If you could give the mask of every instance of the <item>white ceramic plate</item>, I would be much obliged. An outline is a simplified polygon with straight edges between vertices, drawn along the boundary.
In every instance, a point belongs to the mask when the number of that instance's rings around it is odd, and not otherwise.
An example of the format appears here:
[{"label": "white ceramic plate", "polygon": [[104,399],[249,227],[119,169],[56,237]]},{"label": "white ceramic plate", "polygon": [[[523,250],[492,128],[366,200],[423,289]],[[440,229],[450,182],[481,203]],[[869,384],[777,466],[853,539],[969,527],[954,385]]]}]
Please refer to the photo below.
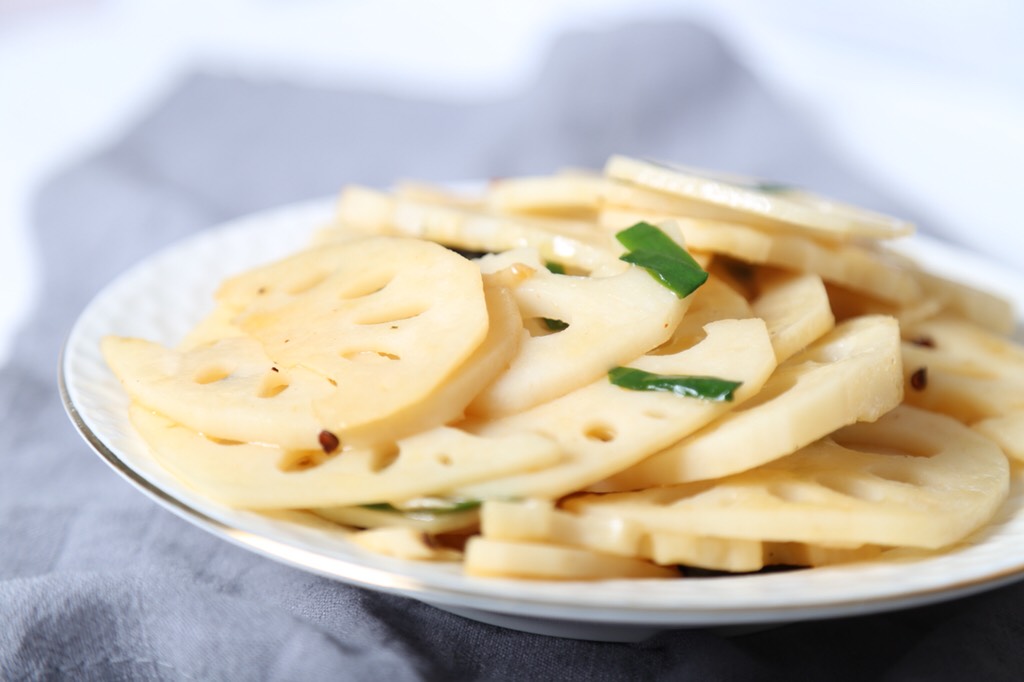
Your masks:
[{"label": "white ceramic plate", "polygon": [[[172,345],[211,308],[213,291],[222,278],[259,263],[274,260],[305,245],[313,231],[330,217],[330,202],[314,202],[256,215],[194,236],[152,256],[112,282],[86,307],[67,340],[61,364],[61,390],[68,412],[85,439],[107,463],[138,488],[181,517],[233,543],[282,562],[355,585],[404,595],[478,620],[532,632],[579,638],[626,641],[642,639],[660,630],[684,627],[744,627],[799,620],[855,615],[925,604],[978,592],[1024,577],[1024,486],[1017,480],[1005,511],[995,523],[950,552],[924,559],[879,562],[770,574],[661,581],[551,582],[482,579],[463,576],[457,566],[400,561],[364,552],[346,542],[342,532],[310,522],[301,514],[276,518],[222,507],[194,494],[158,467],[127,419],[127,398],[99,354],[99,339],[106,334],[139,336]],[[1024,309],[1024,278],[1014,272],[926,239],[914,238],[905,244],[930,269],[984,285],[1015,299],[1018,309]]]}]

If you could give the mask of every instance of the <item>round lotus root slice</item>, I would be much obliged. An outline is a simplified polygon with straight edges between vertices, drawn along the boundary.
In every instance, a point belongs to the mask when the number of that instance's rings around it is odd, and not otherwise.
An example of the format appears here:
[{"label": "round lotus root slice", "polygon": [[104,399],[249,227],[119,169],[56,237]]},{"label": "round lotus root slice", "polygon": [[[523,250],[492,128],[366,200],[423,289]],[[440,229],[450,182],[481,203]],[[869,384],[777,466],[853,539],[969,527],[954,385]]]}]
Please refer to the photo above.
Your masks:
[{"label": "round lotus root slice", "polygon": [[668,165],[621,156],[611,156],[604,171],[610,178],[651,190],[671,198],[680,215],[756,225],[761,228],[801,233],[816,239],[847,241],[858,238],[883,239],[909,235],[915,230],[911,223],[783,185],[720,175],[701,170]]},{"label": "round lotus root slice", "polygon": [[359,505],[384,502],[397,503],[416,497],[441,494],[457,485],[527,471],[552,464],[561,456],[556,443],[536,434],[518,434],[506,437],[480,437],[449,427],[438,427],[385,446],[355,447],[326,454],[322,449],[290,450],[259,444],[217,441],[137,404],[130,407],[131,421],[162,466],[195,491],[224,505],[254,509],[297,509]]},{"label": "round lotus root slice", "polygon": [[951,418],[902,405],[873,423],[852,425],[785,458],[750,471],[719,480],[675,485],[628,493],[583,496],[569,499],[565,507],[573,512],[613,516],[641,524],[650,529],[716,537],[845,545],[871,544],[939,549],[958,541],[991,519],[1008,494],[1009,465],[999,447]]},{"label": "round lotus root slice", "polygon": [[[221,289],[215,320],[202,322],[203,331],[177,351],[138,339],[105,338],[103,349],[108,362],[133,399],[191,428],[218,439],[269,444],[291,449],[332,448],[393,440],[459,418],[468,401],[501,370],[517,349],[521,322],[512,296],[498,286],[485,293],[480,272],[472,262],[439,245],[409,239],[375,237],[308,251],[233,278]],[[233,319],[226,311],[236,309]]]},{"label": "round lotus root slice", "polygon": [[540,264],[536,250],[518,250],[483,258],[479,266],[488,276],[510,280],[516,278],[510,289],[525,323],[542,329],[524,333],[519,350],[506,371],[474,398],[467,411],[474,418],[492,418],[517,413],[567,394],[604,376],[610,367],[627,363],[661,344],[668,339],[689,306],[689,299],[681,299],[640,267],[627,266],[617,274],[605,277],[588,277],[553,274]]},{"label": "round lotus root slice", "polygon": [[[480,271],[474,263],[440,245],[412,238],[370,237],[308,251],[279,266],[276,273],[285,286],[262,285],[263,294],[257,294],[240,314],[238,326],[261,343],[269,357],[284,368],[301,367],[320,375],[337,390],[312,402],[320,424],[347,444],[373,442],[410,433],[401,415],[429,397],[465,363],[488,335],[489,317]],[[456,415],[471,398],[470,394],[452,408]]]},{"label": "round lotus root slice", "polygon": [[910,326],[904,331],[903,358],[907,402],[923,408],[948,414],[969,425],[985,419],[1024,411],[1024,348],[1013,340],[993,333],[969,321],[944,315]]},{"label": "round lotus root slice", "polygon": [[595,491],[607,492],[633,490],[661,485],[719,478],[751,469],[790,454],[842,427],[858,421],[872,421],[899,404],[903,395],[899,329],[895,319],[885,316],[865,316],[847,321],[776,369],[757,395],[699,431],[596,486]]}]

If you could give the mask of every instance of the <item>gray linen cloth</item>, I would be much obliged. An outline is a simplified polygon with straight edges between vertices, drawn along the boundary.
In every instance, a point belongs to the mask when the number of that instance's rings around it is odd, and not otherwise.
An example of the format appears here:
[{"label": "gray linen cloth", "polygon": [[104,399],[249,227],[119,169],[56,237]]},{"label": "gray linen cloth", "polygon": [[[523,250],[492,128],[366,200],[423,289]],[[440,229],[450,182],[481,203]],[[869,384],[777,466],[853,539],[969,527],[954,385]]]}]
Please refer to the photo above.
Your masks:
[{"label": "gray linen cloth", "polygon": [[46,274],[41,304],[20,334],[13,359],[0,373],[0,675],[3,680],[71,679],[236,680],[457,680],[838,679],[1024,679],[1024,586],[1017,585],[943,605],[876,616],[797,624],[732,638],[700,629],[666,632],[640,644],[594,643],[526,634],[473,622],[407,599],[341,584],[272,562],[220,541],[161,509],[106,468],[75,432],[63,412],[54,383],[60,345],[80,309],[113,276],[167,243],[252,210],[333,193],[345,182],[387,185],[399,178],[453,180],[552,171],[565,165],[599,167],[611,152],[648,155],[795,182],[933,225],[836,158],[803,114],[762,86],[713,35],[697,25],[674,23],[625,26],[609,32],[566,36],[555,46],[538,81],[522,95],[502,101],[458,105],[437,101],[411,101],[367,90],[331,90],[197,73],[188,77],[123,138],[61,172],[39,193],[34,234]]}]

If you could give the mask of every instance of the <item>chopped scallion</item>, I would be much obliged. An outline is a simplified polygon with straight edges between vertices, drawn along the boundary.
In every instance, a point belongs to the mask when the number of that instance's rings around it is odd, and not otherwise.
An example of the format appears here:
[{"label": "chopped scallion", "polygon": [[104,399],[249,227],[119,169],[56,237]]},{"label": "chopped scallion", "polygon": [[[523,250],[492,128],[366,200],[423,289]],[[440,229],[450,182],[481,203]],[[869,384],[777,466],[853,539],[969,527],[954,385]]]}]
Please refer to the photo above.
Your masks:
[{"label": "chopped scallion", "polygon": [[365,508],[378,511],[385,511],[404,514],[409,513],[421,513],[426,512],[438,514],[466,511],[478,508],[481,504],[481,500],[457,498],[442,498],[428,497],[426,498],[418,498],[400,506],[396,506],[388,503],[378,503],[361,505]]},{"label": "chopped scallion", "polygon": [[556,262],[549,261],[545,263],[546,268],[553,274],[566,274],[565,266],[560,263]]},{"label": "chopped scallion", "polygon": [[670,392],[676,395],[714,401],[733,401],[735,390],[743,383],[709,376],[661,375],[634,368],[624,367],[616,367],[609,372],[609,378],[612,384],[629,390]]},{"label": "chopped scallion", "polygon": [[616,238],[628,251],[619,258],[624,261],[644,268],[665,286],[677,294],[680,298],[684,298],[701,286],[708,279],[708,274],[685,249],[680,246],[659,228],[646,222],[640,222],[616,234]]}]

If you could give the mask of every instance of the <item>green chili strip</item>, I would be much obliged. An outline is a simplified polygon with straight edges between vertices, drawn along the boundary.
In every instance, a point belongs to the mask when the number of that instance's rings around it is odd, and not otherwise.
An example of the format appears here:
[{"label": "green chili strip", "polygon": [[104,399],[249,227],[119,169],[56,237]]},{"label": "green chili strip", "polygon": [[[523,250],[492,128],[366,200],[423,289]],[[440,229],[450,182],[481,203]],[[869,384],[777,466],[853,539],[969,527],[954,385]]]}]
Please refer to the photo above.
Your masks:
[{"label": "green chili strip", "polygon": [[612,384],[629,390],[670,392],[676,395],[714,401],[733,401],[734,391],[743,383],[708,376],[659,375],[638,369],[626,367],[616,367],[609,372],[609,378]]},{"label": "green chili strip", "polygon": [[644,268],[661,283],[682,298],[687,296],[701,286],[707,280],[708,275],[686,250],[681,247],[659,228],[646,222],[640,222],[616,234],[616,239],[629,250],[619,259]]}]

